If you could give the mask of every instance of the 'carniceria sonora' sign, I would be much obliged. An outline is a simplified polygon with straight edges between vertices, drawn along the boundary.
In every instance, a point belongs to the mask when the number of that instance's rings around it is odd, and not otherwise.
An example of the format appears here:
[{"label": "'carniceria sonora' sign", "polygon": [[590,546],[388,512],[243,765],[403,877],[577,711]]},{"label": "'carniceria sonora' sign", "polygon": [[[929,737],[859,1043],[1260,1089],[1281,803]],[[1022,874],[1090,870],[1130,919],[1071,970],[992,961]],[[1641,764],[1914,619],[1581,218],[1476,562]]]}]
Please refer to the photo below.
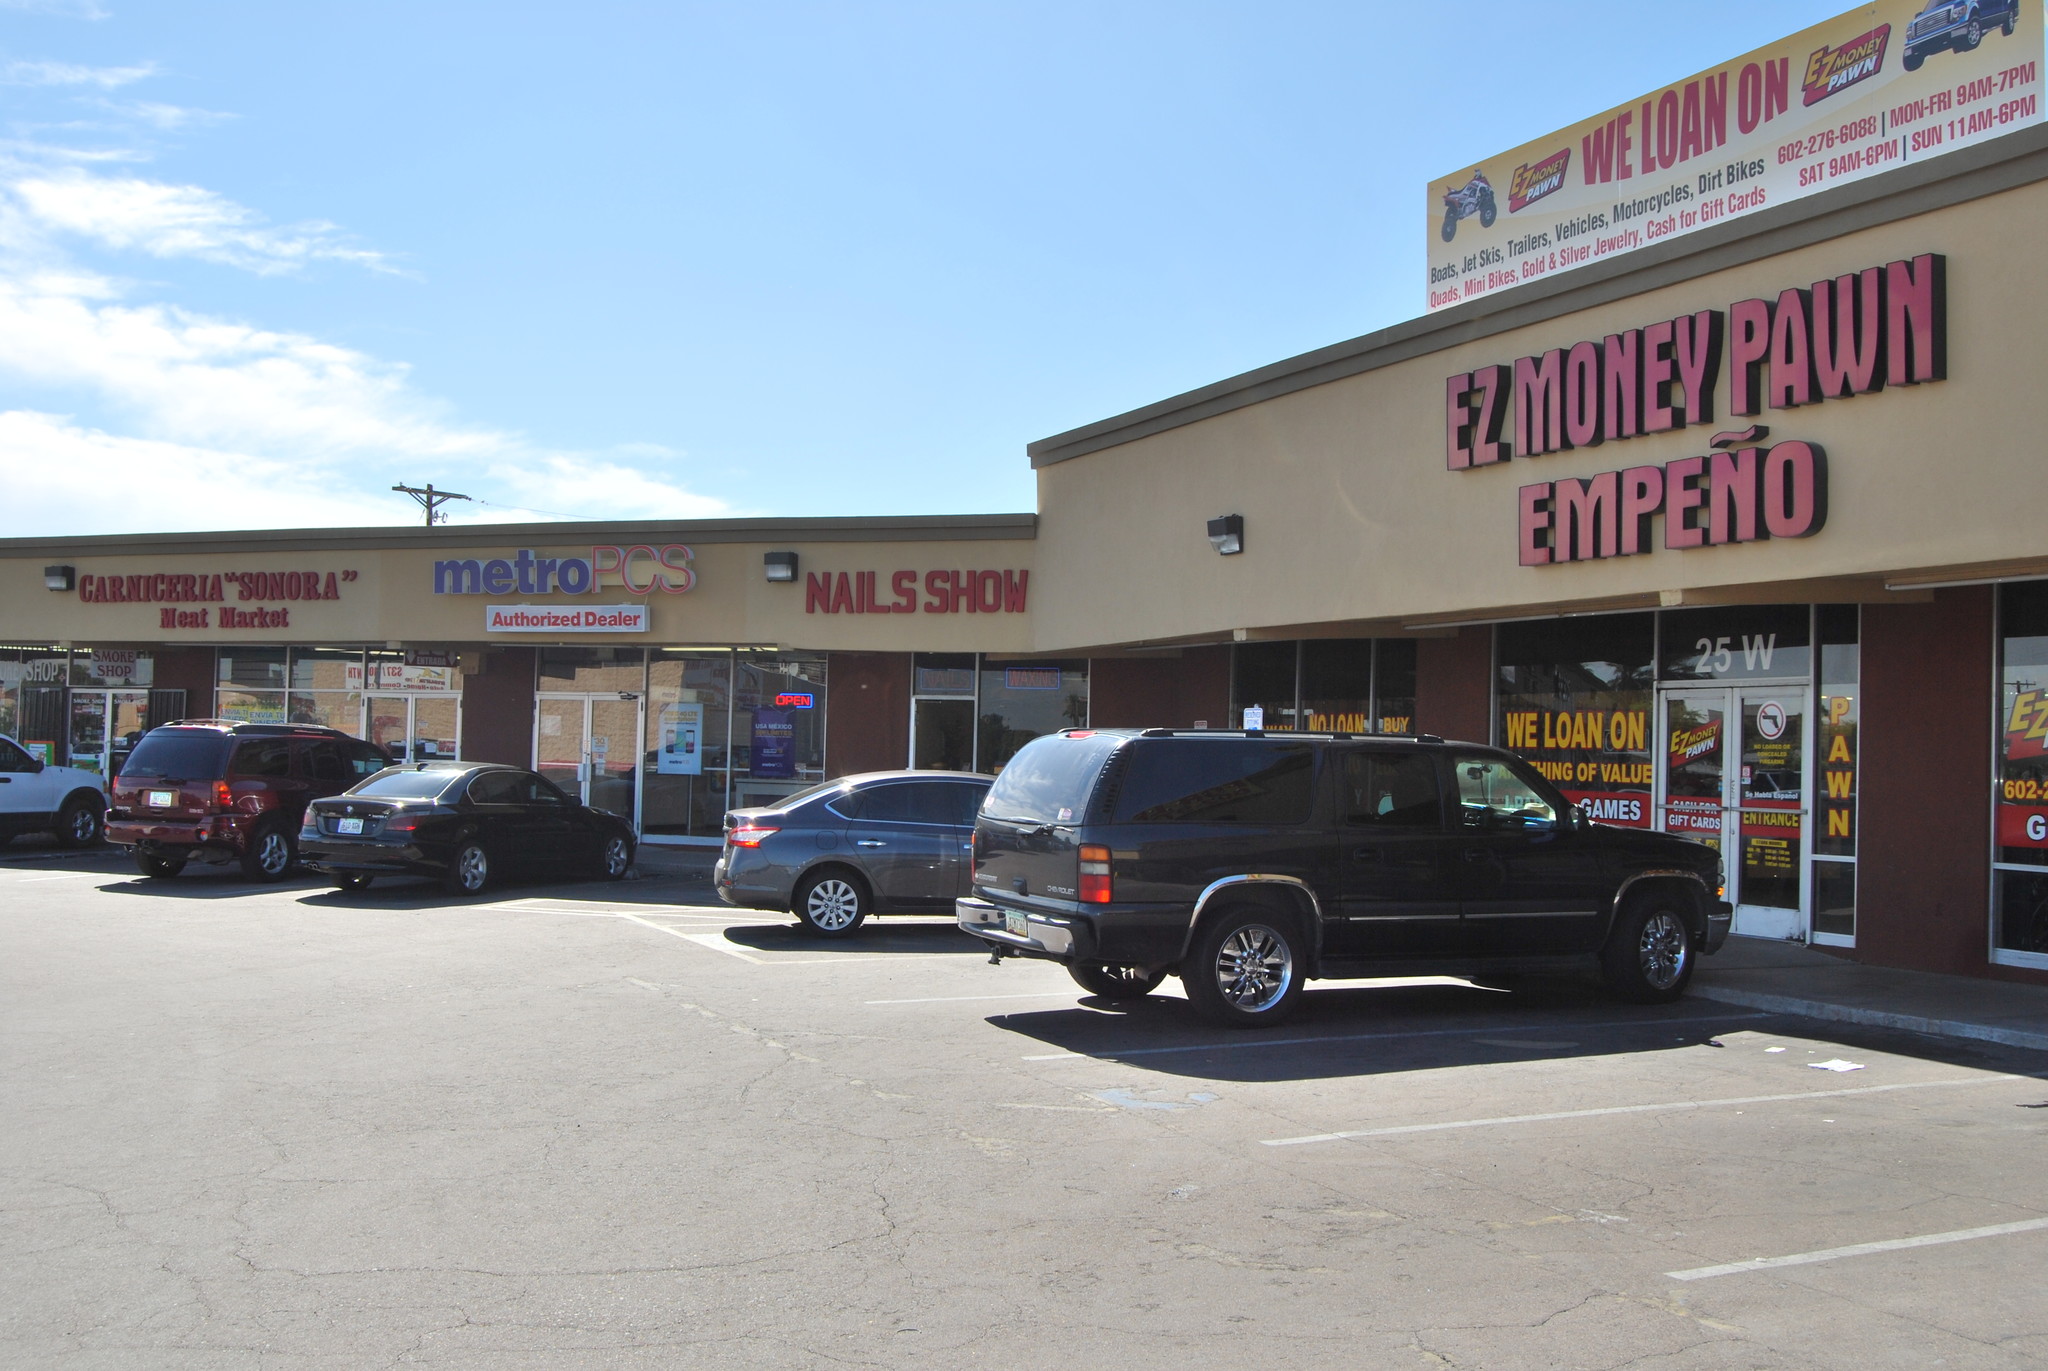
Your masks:
[{"label": "'carniceria sonora' sign", "polygon": [[2038,0],[1970,0],[1966,3],[1880,0],[1430,184],[1428,191],[1428,308],[1437,310],[1783,203],[1887,169],[1955,150],[2042,120],[2043,12]]}]

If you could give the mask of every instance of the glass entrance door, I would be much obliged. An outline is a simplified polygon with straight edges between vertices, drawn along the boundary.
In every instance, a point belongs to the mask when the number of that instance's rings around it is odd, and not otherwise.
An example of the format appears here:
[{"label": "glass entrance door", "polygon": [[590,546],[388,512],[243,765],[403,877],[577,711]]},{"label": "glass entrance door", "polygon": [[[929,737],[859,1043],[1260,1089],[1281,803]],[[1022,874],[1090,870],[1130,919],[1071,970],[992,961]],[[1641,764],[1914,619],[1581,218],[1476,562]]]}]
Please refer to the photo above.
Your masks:
[{"label": "glass entrance door", "polygon": [[460,697],[449,695],[373,695],[368,698],[366,738],[400,763],[459,758]]},{"label": "glass entrance door", "polygon": [[1659,829],[1709,843],[1722,852],[1729,899],[1736,907],[1733,931],[1743,936],[1803,940],[1807,927],[1803,903],[1805,797],[1805,693],[1801,688],[1731,687],[1660,691],[1656,807]]},{"label": "glass entrance door", "polygon": [[148,691],[87,689],[70,690],[68,764],[77,769],[99,773],[103,780],[111,782],[148,725]]},{"label": "glass entrance door", "polygon": [[534,754],[536,770],[583,803],[633,819],[637,813],[642,733],[642,699],[637,695],[576,695],[541,695],[537,700]]},{"label": "glass entrance door", "polygon": [[939,699],[915,698],[913,704],[911,768],[922,770],[934,769],[964,771],[974,769],[973,746],[974,701],[970,699]]}]

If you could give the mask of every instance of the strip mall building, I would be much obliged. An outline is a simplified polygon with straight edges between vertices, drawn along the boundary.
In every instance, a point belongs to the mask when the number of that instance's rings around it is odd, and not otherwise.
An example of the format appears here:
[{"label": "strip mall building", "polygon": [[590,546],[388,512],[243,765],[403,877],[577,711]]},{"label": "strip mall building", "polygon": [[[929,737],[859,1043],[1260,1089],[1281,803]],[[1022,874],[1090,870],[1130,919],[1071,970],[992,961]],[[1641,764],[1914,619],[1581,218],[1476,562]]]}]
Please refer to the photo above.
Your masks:
[{"label": "strip mall building", "polygon": [[460,527],[11,540],[0,548],[0,727],[74,765],[110,766],[146,723],[176,714],[323,721],[409,753],[529,762],[636,820],[649,840],[712,840],[723,812],[841,772],[906,765],[996,769],[1027,738],[1066,725],[1228,726],[1257,708],[1266,727],[1429,732],[1512,747],[1605,821],[1686,832],[1724,845],[1741,934],[1806,940],[1881,964],[2048,982],[2048,549],[2038,442],[2048,427],[2048,282],[2021,250],[2048,220],[2048,130],[2036,126],[1451,308],[1031,445],[1039,513],[984,517]]}]

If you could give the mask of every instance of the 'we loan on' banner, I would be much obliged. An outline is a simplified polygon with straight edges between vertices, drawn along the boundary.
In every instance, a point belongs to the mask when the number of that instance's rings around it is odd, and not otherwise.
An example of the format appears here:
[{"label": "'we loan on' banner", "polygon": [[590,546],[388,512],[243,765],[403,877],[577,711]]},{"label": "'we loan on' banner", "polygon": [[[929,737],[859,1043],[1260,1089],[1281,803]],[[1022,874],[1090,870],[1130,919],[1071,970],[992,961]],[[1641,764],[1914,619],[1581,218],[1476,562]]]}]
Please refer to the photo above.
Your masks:
[{"label": "'we loan on' banner", "polygon": [[1916,0],[1880,0],[1447,177],[1429,186],[1428,306],[1433,311],[1748,214],[1868,175],[1959,149],[2041,121],[2044,12],[2041,0],[1971,0],[1925,5]]}]

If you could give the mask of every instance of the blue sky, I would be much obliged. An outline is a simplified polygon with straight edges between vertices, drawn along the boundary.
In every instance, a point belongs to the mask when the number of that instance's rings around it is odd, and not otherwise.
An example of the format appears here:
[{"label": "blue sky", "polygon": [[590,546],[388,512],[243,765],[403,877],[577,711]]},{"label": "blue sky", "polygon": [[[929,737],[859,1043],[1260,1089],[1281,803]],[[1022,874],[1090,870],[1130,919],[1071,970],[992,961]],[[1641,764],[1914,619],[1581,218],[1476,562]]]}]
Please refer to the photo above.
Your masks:
[{"label": "blue sky", "polygon": [[393,483],[430,481],[480,497],[457,519],[986,512],[1034,507],[1025,442],[1421,313],[1426,184],[1467,164],[1845,9],[1842,3],[1348,4],[1093,3],[809,4],[132,3],[128,0],[0,0],[0,536],[416,522]]}]

